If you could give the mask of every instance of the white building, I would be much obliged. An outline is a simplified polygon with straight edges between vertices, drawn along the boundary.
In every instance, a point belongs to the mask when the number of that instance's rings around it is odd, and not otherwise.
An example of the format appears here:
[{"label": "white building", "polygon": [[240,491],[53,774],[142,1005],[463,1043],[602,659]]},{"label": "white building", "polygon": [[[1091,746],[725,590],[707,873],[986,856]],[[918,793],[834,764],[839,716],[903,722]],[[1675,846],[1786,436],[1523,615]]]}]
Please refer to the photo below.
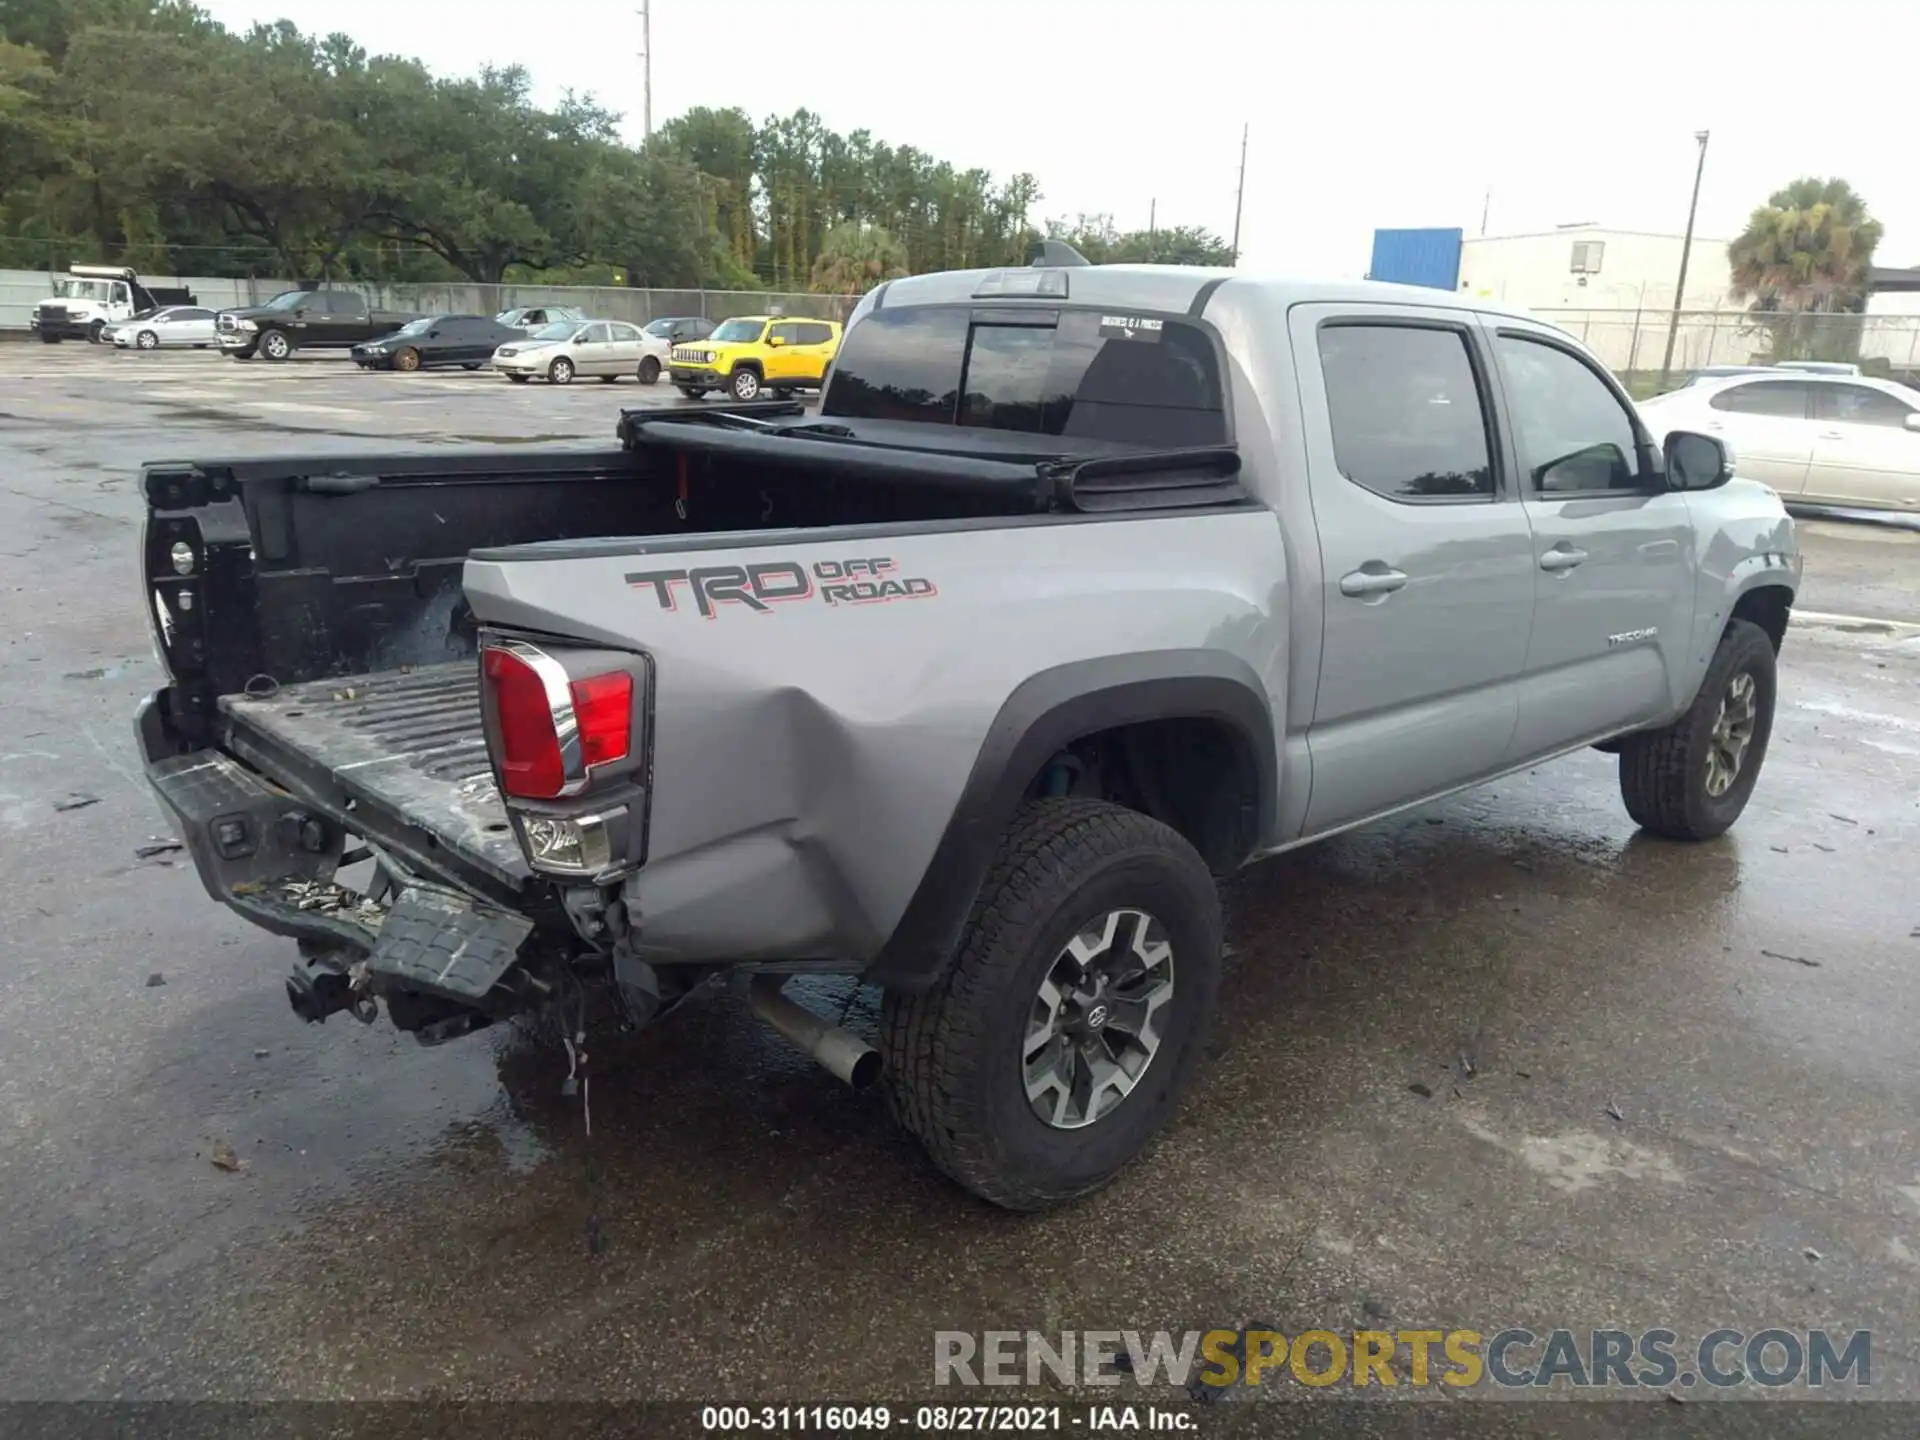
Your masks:
[{"label": "white building", "polygon": [[[1459,291],[1528,310],[1672,311],[1684,236],[1609,229],[1591,224],[1577,224],[1533,234],[1468,238],[1461,245]],[[1740,308],[1729,297],[1731,282],[1727,240],[1695,235],[1690,255],[1683,309],[1705,311]]]}]

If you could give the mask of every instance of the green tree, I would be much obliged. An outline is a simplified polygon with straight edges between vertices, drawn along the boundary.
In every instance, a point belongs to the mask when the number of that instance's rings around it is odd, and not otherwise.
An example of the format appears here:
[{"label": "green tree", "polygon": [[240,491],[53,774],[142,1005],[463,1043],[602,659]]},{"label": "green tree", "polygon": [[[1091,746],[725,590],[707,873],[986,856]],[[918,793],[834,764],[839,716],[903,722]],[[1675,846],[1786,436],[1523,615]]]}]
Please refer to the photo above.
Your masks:
[{"label": "green tree", "polygon": [[1070,224],[1064,221],[1049,221],[1048,235],[1072,246],[1093,264],[1126,263],[1224,267],[1233,264],[1233,250],[1225,240],[1209,231],[1197,226],[1177,226],[1127,232],[1119,232],[1108,215],[1082,215]]},{"label": "green tree", "polygon": [[1870,217],[1865,200],[1843,179],[1797,179],[1754,211],[1741,235],[1728,246],[1734,298],[1747,301],[1767,342],[1771,358],[1851,359],[1857,354],[1861,322],[1839,318],[1863,307],[1873,253],[1882,235],[1883,225]]}]

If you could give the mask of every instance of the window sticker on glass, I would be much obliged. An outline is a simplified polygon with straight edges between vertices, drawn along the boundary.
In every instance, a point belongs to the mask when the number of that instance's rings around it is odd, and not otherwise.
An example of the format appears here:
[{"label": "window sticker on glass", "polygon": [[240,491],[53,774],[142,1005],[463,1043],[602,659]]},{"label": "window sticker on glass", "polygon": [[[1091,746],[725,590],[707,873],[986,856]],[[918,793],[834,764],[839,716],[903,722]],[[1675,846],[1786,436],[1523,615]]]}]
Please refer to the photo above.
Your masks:
[{"label": "window sticker on glass", "polygon": [[1130,340],[1157,343],[1161,338],[1164,323],[1158,318],[1102,314],[1098,332],[1101,338]]}]

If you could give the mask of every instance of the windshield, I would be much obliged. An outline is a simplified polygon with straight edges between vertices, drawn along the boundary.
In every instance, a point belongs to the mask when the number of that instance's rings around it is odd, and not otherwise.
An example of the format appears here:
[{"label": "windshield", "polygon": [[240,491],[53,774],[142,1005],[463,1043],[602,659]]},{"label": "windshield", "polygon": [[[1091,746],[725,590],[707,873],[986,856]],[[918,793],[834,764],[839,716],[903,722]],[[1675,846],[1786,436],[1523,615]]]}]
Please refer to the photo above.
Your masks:
[{"label": "windshield", "polygon": [[760,339],[765,323],[760,320],[729,320],[718,327],[709,338],[715,342],[752,343]]},{"label": "windshield", "polygon": [[78,279],[61,279],[54,282],[54,294],[57,298],[70,299],[103,300],[108,299],[108,285],[105,281]]},{"label": "windshield", "polygon": [[548,324],[531,333],[530,339],[549,341],[563,341],[571,338],[579,328],[578,323],[573,321],[557,321]]},{"label": "windshield", "polygon": [[305,302],[313,292],[296,290],[277,294],[265,303],[261,308],[276,310],[290,310]]}]

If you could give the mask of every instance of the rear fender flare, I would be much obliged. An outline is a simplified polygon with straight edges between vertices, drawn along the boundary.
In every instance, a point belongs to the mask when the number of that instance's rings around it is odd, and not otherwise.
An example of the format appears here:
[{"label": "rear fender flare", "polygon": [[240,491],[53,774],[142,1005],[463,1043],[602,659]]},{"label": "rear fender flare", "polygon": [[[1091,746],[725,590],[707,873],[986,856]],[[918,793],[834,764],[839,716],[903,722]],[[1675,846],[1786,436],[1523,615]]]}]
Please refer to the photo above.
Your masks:
[{"label": "rear fender flare", "polygon": [[868,982],[895,990],[923,990],[937,981],[951,959],[1001,842],[1031,783],[1049,759],[1078,740],[1117,727],[1158,719],[1205,719],[1223,722],[1255,787],[1255,819],[1241,861],[1262,848],[1273,833],[1277,815],[1278,765],[1271,706],[1257,673],[1243,659],[1217,650],[1176,650],[1075,662],[1039,672],[1016,688],[997,712],[933,857],[893,932],[864,973]]}]

